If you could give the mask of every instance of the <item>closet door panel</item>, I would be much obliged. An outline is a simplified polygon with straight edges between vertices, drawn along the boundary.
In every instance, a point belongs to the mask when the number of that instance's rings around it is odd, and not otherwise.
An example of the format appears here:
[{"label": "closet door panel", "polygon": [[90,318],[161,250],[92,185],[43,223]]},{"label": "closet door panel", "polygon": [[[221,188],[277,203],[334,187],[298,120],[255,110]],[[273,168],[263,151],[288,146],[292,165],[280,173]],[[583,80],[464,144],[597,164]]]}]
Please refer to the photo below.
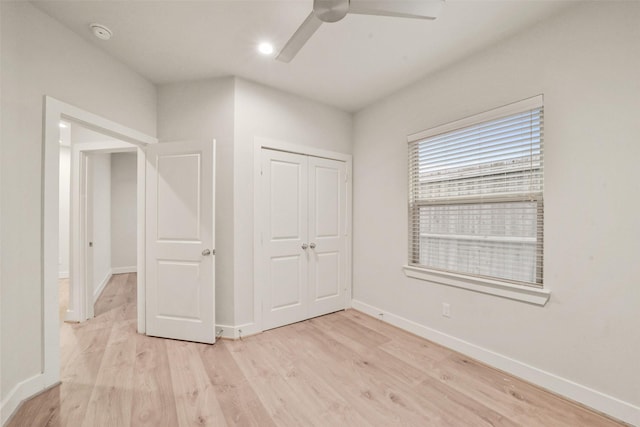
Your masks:
[{"label": "closet door panel", "polygon": [[263,150],[262,159],[263,229],[263,282],[263,329],[269,329],[306,319],[308,314],[309,286],[308,273],[308,250],[303,247],[308,244],[308,209],[307,205],[308,179],[308,161],[306,156],[270,150]]},{"label": "closet door panel", "polygon": [[346,204],[346,178],[345,163],[338,161],[321,158],[309,157],[309,232],[310,250],[309,317],[312,317],[344,309],[346,304],[345,297],[346,278],[345,273],[346,224],[344,224]]}]

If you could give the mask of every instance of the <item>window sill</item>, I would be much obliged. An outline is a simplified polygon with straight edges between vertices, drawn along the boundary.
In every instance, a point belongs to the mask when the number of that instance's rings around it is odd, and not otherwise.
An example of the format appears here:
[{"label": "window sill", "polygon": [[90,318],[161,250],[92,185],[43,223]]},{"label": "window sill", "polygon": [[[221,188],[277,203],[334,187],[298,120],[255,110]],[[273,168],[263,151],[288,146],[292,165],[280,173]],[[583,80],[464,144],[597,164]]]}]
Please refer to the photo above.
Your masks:
[{"label": "window sill", "polygon": [[549,290],[517,285],[493,280],[471,277],[452,273],[437,271],[406,265],[403,268],[406,276],[448,286],[456,287],[482,293],[488,294],[541,306],[545,305],[549,299],[551,294]]}]

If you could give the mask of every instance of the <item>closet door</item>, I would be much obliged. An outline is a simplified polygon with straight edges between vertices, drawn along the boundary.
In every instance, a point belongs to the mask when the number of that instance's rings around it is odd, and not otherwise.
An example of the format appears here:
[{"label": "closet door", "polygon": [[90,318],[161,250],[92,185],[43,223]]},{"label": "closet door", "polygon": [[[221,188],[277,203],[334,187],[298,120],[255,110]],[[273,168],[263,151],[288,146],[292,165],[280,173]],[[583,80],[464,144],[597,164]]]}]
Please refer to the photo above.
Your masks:
[{"label": "closet door", "polygon": [[313,317],[345,309],[346,275],[345,265],[346,255],[346,167],[344,162],[314,157],[309,157],[309,190],[308,194],[309,218],[309,304],[308,317]]},{"label": "closet door", "polygon": [[262,229],[263,263],[262,271],[264,275],[261,279],[263,286],[263,326],[265,330],[306,319],[308,311],[308,258],[309,254],[308,243],[308,207],[307,202],[308,180],[308,161],[306,156],[264,149],[262,153],[262,168],[263,224]]}]

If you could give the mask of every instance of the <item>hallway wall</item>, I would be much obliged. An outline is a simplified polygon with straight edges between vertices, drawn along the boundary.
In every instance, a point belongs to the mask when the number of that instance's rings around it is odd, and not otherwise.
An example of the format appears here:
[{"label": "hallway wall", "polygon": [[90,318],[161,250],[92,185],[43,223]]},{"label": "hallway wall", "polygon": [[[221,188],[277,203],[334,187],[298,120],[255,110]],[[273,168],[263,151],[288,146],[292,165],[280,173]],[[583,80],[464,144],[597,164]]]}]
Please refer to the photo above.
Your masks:
[{"label": "hallway wall", "polygon": [[111,153],[111,266],[114,273],[129,272],[136,270],[137,251],[137,153]]}]

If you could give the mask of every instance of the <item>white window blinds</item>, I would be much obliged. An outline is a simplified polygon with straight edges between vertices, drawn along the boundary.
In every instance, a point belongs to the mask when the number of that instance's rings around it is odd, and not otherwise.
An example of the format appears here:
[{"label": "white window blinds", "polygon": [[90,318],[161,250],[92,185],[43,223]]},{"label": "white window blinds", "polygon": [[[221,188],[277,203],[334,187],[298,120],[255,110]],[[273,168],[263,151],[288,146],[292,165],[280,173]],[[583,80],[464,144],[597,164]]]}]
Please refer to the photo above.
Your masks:
[{"label": "white window blinds", "polygon": [[415,266],[535,286],[543,286],[543,115],[542,97],[540,96],[417,134],[409,138],[409,264]]}]

